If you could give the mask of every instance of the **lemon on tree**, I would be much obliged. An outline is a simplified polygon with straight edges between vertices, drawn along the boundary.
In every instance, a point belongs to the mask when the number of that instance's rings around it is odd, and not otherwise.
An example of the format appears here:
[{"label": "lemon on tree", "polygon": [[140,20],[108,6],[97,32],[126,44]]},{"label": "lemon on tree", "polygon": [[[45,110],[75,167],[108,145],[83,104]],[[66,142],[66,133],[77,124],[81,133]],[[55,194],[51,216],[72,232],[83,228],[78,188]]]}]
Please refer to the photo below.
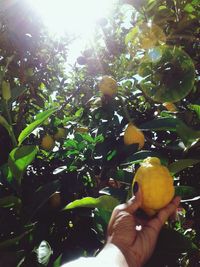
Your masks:
[{"label": "lemon on tree", "polygon": [[117,86],[118,88],[116,80],[109,76],[103,76],[101,80],[98,85],[100,91],[105,95],[113,96],[113,95],[117,93]]},{"label": "lemon on tree", "polygon": [[132,51],[134,47],[138,47],[142,49],[147,50],[156,46],[162,44],[166,42],[166,36],[162,29],[157,25],[152,23],[144,23],[138,22],[129,32],[126,36],[125,41],[125,42],[130,49],[130,53]]},{"label": "lemon on tree", "polygon": [[41,145],[40,144],[41,148],[47,151],[51,151],[54,147],[55,146],[55,142],[52,136],[48,134],[47,134],[42,138]]},{"label": "lemon on tree", "polygon": [[124,136],[124,144],[126,145],[137,144],[139,145],[139,149],[140,149],[144,146],[145,140],[144,135],[140,129],[135,126],[131,123],[129,123],[125,131]]},{"label": "lemon on tree", "polygon": [[165,206],[171,201],[174,196],[175,191],[173,183],[173,178],[170,174],[169,170],[165,166],[161,165],[159,158],[153,157],[148,157],[143,161],[141,165],[138,169],[134,177],[133,182],[133,187],[135,182],[138,183],[141,190],[142,196],[142,204],[141,208],[150,216],[154,215],[158,211]]},{"label": "lemon on tree", "polygon": [[59,127],[58,126],[57,131],[54,135],[54,137],[53,135],[54,140],[59,141],[64,138],[66,137],[66,132],[65,128]]},{"label": "lemon on tree", "polygon": [[177,110],[176,106],[172,103],[168,102],[164,102],[166,103],[163,103],[163,105],[168,111],[172,112],[176,112]]},{"label": "lemon on tree", "polygon": [[189,55],[180,48],[171,46],[158,46],[148,50],[141,62],[137,73],[141,76],[140,81],[140,85],[143,92],[154,101],[162,103],[168,102],[173,103],[178,101],[182,99],[188,95],[193,88],[195,79],[195,70],[193,62]]}]

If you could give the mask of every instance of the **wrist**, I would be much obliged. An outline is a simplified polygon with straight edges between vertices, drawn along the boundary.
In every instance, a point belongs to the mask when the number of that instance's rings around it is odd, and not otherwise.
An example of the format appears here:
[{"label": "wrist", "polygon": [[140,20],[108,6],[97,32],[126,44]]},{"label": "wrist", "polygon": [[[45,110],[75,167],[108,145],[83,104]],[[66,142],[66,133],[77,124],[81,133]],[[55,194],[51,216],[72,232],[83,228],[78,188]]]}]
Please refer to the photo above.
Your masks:
[{"label": "wrist", "polygon": [[121,249],[116,245],[112,243],[107,243],[100,253],[99,253],[97,257],[101,262],[105,264],[104,266],[117,267],[139,267],[134,261],[134,259],[131,259],[131,264],[129,264],[125,255]]}]

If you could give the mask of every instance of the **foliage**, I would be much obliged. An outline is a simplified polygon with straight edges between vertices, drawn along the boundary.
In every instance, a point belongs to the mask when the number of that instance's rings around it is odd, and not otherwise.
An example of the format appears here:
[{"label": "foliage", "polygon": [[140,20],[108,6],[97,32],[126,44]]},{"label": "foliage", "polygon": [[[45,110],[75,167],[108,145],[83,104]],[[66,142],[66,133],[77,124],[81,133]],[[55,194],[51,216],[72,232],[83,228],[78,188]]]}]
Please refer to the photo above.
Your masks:
[{"label": "foliage", "polygon": [[[49,266],[57,266],[61,263],[82,255],[94,255],[104,244],[106,227],[112,210],[117,203],[126,201],[130,195],[132,179],[139,163],[149,156],[159,157],[162,163],[168,167],[173,175],[177,194],[181,194],[183,198],[178,220],[161,233],[156,251],[147,266],[197,266],[200,259],[197,251],[200,241],[199,225],[200,215],[199,195],[200,189],[199,152],[200,126],[199,122],[200,92],[200,73],[199,20],[200,12],[198,0],[162,1],[144,0],[140,1],[128,0],[121,1],[113,12],[113,17],[102,20],[96,33],[94,45],[85,50],[68,73],[65,69],[69,45],[73,37],[66,36],[60,39],[53,38],[47,33],[38,16],[27,5],[26,1],[14,1],[8,6],[5,0],[1,2],[0,25],[0,196],[0,266],[42,266],[38,261],[38,252],[44,240],[47,257],[45,264]],[[146,56],[155,48],[161,50],[166,46],[187,54],[189,61],[179,62],[184,71],[178,73],[169,57],[161,59],[166,61],[167,69],[152,69],[157,82],[164,80],[174,91],[181,89],[180,85],[184,78],[189,87],[186,95],[184,87],[184,98],[175,101],[177,111],[167,111],[162,104],[154,101],[144,93],[144,76],[148,75],[149,65],[145,63]],[[123,140],[125,126],[131,122],[143,131],[145,138],[145,145],[140,152],[137,144],[125,146]],[[112,76],[118,83],[117,93],[113,96],[103,95],[99,90],[98,84],[103,75]],[[54,136],[58,128],[65,128],[66,137],[55,141],[56,145],[52,151],[45,151],[40,146],[42,138],[47,134]],[[188,64],[195,69],[195,77],[188,81],[182,75],[188,68]],[[148,78],[153,84],[152,73]]]}]

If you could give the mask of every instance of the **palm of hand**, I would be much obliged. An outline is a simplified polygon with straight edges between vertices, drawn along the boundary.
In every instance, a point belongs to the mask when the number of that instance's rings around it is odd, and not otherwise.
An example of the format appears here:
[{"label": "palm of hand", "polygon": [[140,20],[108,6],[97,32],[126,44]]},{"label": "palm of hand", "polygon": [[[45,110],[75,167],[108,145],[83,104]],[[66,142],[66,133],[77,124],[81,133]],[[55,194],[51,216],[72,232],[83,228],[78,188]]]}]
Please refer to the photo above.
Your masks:
[{"label": "palm of hand", "polygon": [[[134,214],[136,210],[140,207],[141,203],[141,199],[140,192],[137,192],[136,197],[129,200],[126,204],[118,205],[113,212],[108,228],[108,242],[116,245],[121,250],[125,257],[129,267],[139,267],[143,265],[150,257],[155,247],[157,239],[159,233],[161,228],[170,215],[174,213],[180,202],[180,198],[176,197],[170,204],[159,212],[156,217],[152,219],[144,220],[138,219]],[[138,224],[141,227],[137,228]]]}]

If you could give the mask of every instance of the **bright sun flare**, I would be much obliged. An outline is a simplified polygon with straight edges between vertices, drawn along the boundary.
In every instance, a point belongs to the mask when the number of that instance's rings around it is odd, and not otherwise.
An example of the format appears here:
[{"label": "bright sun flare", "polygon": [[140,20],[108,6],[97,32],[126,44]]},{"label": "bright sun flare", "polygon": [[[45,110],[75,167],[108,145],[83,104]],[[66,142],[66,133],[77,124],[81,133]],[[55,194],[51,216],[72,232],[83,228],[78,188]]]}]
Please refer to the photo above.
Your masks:
[{"label": "bright sun flare", "polygon": [[116,0],[29,0],[32,4],[37,9],[41,16],[50,33],[56,34],[61,36],[65,33],[74,34],[79,35],[85,39],[89,39],[94,31],[96,22],[99,18],[104,17],[108,14]]}]

